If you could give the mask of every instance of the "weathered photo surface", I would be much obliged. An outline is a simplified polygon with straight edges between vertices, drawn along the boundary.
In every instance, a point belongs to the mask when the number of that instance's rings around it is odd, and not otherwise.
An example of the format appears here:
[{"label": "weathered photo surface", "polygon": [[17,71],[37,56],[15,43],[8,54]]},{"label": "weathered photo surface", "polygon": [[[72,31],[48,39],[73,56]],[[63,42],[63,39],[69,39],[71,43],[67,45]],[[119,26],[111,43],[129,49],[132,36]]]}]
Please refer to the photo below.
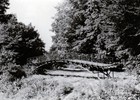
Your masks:
[{"label": "weathered photo surface", "polygon": [[140,100],[140,0],[1,0],[0,3],[0,96],[1,100]]}]

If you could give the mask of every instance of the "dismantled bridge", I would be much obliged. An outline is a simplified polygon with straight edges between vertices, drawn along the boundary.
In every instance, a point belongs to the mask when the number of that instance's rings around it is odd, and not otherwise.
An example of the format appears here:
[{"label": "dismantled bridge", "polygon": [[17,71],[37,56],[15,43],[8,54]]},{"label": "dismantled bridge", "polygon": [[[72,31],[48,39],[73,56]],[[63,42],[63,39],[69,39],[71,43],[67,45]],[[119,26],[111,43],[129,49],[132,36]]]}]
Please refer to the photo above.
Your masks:
[{"label": "dismantled bridge", "polygon": [[81,65],[82,70],[83,69],[87,69],[86,70],[94,73],[94,71],[98,72],[98,74],[99,76],[99,73],[103,73],[105,76],[110,77],[111,77],[111,71],[112,73],[112,77],[114,77],[114,72],[116,71],[120,71],[123,69],[119,69],[116,65],[110,64],[99,63],[95,62],[80,60],[52,60],[48,61],[38,64],[39,66],[36,70],[37,72],[35,73],[41,74],[45,74],[45,70],[50,69],[48,70],[55,69],[59,69],[67,67],[65,66],[71,64],[77,65]]}]

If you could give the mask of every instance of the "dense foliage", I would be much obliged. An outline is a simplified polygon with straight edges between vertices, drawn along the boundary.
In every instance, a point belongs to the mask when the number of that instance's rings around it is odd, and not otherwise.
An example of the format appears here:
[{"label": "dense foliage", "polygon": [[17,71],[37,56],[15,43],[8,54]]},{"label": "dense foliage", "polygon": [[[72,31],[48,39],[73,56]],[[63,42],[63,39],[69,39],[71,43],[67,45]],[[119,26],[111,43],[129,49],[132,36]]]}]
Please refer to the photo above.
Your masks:
[{"label": "dense foliage", "polygon": [[66,0],[64,3],[57,8],[58,11],[56,16],[52,25],[52,28],[56,35],[52,38],[54,43],[51,49],[51,52],[57,52],[58,55],[64,55],[68,53],[69,52],[74,52],[86,54],[90,54],[94,55],[95,59],[108,63],[117,62],[121,62],[138,61],[139,63],[140,47],[140,31],[139,33],[140,21],[139,19],[140,15],[140,1],[138,0],[85,0]]},{"label": "dense foliage", "polygon": [[11,63],[15,63],[21,65],[23,65],[27,63],[27,59],[31,57],[33,57],[43,55],[44,51],[45,52],[44,48],[44,44],[40,38],[39,39],[39,34],[31,24],[29,25],[28,26],[20,22],[18,22],[15,16],[11,14],[5,14],[8,4],[9,6],[8,0],[1,0],[0,3],[0,38],[0,60],[1,58],[0,64],[4,64],[5,65],[10,62]]},{"label": "dense foliage", "polygon": [[16,63],[21,65],[26,64],[27,59],[31,57],[43,55],[44,51],[44,44],[39,37],[39,35],[37,31],[35,31],[34,27],[30,26],[32,25],[27,26],[22,23],[14,22],[10,22],[7,24],[3,24],[1,30],[1,34],[3,38],[1,40],[1,50],[3,58],[2,60],[5,60],[4,63],[8,61],[9,60],[10,60],[9,62],[13,61],[16,62]]},{"label": "dense foliage", "polygon": [[8,15],[5,14],[7,9],[8,9],[9,4],[9,0],[1,0],[0,3],[0,23],[5,23],[9,20],[6,19],[10,19],[11,15],[10,14]]},{"label": "dense foliage", "polygon": [[8,10],[9,0],[1,0],[0,3],[0,14],[5,14],[6,10],[7,8]]}]

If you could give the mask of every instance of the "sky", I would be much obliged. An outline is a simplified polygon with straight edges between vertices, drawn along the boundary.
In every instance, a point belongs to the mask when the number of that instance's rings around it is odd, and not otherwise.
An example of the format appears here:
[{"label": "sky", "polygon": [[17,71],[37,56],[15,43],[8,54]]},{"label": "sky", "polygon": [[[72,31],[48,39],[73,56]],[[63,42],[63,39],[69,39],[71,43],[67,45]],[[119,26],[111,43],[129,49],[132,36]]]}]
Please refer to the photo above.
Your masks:
[{"label": "sky", "polygon": [[10,2],[9,10],[6,12],[9,13],[15,14],[19,22],[22,22],[26,24],[27,25],[31,23],[34,27],[35,25],[35,29],[38,30],[39,35],[40,33],[40,38],[42,39],[45,44],[45,49],[48,51],[50,48],[52,44],[52,41],[51,36],[52,36],[55,34],[49,30],[51,30],[51,25],[53,21],[52,17],[54,17],[57,11],[56,11],[55,7],[59,4],[63,2],[63,0],[9,0]]}]

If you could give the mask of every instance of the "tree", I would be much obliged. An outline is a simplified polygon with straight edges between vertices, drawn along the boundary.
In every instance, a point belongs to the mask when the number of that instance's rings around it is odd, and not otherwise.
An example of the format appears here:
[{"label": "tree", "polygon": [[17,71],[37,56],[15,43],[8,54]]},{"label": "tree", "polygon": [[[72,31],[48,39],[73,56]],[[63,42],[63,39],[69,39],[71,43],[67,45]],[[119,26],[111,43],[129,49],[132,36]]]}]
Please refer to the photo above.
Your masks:
[{"label": "tree", "polygon": [[[97,24],[93,19],[95,19],[96,18],[92,18],[91,13],[89,13],[88,5],[89,1],[85,0],[81,1],[82,0],[77,0],[71,1],[73,0],[67,0],[67,1],[64,5],[59,7],[58,10],[57,17],[55,17],[55,20],[53,24],[52,25],[53,31],[54,31],[56,35],[53,38],[55,46],[56,46],[59,48],[61,48],[62,44],[66,43],[65,44],[65,50],[69,52],[69,51],[73,51],[87,54],[94,53],[95,53],[94,46],[94,44],[96,40],[97,36],[100,32],[100,29]],[[58,41],[58,39],[60,40],[64,40],[62,41]],[[59,43],[60,45],[57,44]],[[89,22],[90,21],[92,22]],[[60,50],[61,52],[61,49]]]},{"label": "tree", "polygon": [[9,4],[9,0],[1,0],[0,3],[0,14],[5,14],[5,13],[8,8]]},{"label": "tree", "polygon": [[120,23],[116,22],[116,30],[119,30],[120,38],[121,36],[120,40],[120,44],[122,44],[123,45],[125,49],[129,49],[129,50],[131,54],[131,55],[135,56],[139,54],[140,54],[140,50],[139,52],[140,46],[140,42],[139,37],[140,39],[140,29],[139,31],[140,27],[140,23],[139,25],[140,21],[139,19],[140,15],[140,1],[138,0],[129,0],[129,2],[125,1],[127,0],[123,0],[119,2],[120,7],[119,5],[118,9],[119,9],[121,13],[119,17],[121,17],[121,19],[119,19]]},{"label": "tree", "polygon": [[[109,22],[112,22],[113,24],[112,26],[114,39],[114,45],[112,46],[115,46],[115,54],[116,58],[117,58],[124,61],[129,61],[137,57],[140,53],[139,48],[140,50],[140,39],[139,41],[140,35],[139,31],[140,25],[140,19],[139,21],[140,13],[140,1],[138,0],[128,0],[130,1],[124,0],[117,0],[119,1],[111,0],[105,0],[104,3],[106,5],[105,14],[109,20]],[[110,39],[105,39],[108,40]]]},{"label": "tree", "polygon": [[[92,54],[98,56],[98,55],[102,55],[101,51],[104,51],[105,50],[109,55],[105,58],[115,54],[112,53],[114,49],[107,50],[107,42],[105,42],[107,38],[106,39],[106,34],[110,32],[111,26],[113,24],[107,23],[108,19],[104,12],[105,11],[104,4],[104,3],[99,0],[93,0],[95,1],[89,0],[67,0],[67,4],[63,4],[65,5],[59,7],[58,12],[52,27],[56,35],[54,37],[54,44],[59,48],[60,48],[63,43],[67,44],[67,48],[64,50],[69,51],[74,51],[80,53],[88,54]],[[65,42],[63,41],[59,41],[56,39],[61,39],[65,40]],[[102,50],[103,46],[106,47],[104,48],[106,49]],[[102,36],[104,36],[103,38],[99,38]],[[61,45],[57,45],[57,43],[61,44]],[[105,45],[102,45],[102,44],[103,43]],[[109,40],[109,35],[108,38]],[[98,58],[100,57],[95,57]]]},{"label": "tree", "polygon": [[64,49],[60,49],[58,50],[63,51],[65,50],[66,52],[73,51],[86,54],[92,54],[96,57],[95,58],[103,62],[108,63],[127,61],[131,59],[130,58],[134,59],[135,56],[137,58],[140,53],[140,29],[140,19],[139,21],[140,13],[140,1],[138,0],[128,0],[130,1],[124,0],[71,0],[67,0],[65,5],[59,7],[58,12],[52,27],[56,35],[54,37],[54,44],[55,44],[52,50],[58,51],[54,47],[61,48],[65,43],[65,47]]},{"label": "tree", "polygon": [[52,51],[50,52],[54,55],[55,52],[55,55],[60,55],[58,56],[63,57],[66,53],[68,49],[69,46],[70,48],[70,44],[68,44],[67,39],[68,39],[66,35],[69,35],[67,34],[69,30],[70,31],[73,31],[68,28],[70,28],[70,24],[72,21],[72,14],[71,9],[72,9],[70,4],[67,1],[59,7],[57,7],[57,10],[58,12],[54,19],[55,19],[55,20],[52,25],[52,31],[55,32],[56,35],[52,37],[54,43],[53,44],[50,51]]},{"label": "tree", "polygon": [[0,23],[7,23],[7,21],[13,16],[10,14],[5,14],[5,13],[8,8],[9,4],[9,0],[1,0],[0,3]]},{"label": "tree", "polygon": [[[27,26],[22,23],[17,22],[15,18],[11,18],[13,19],[9,20],[8,24],[3,24],[3,26],[1,30],[1,34],[3,37],[1,40],[1,52],[5,52],[7,54],[3,55],[5,58],[5,62],[7,57],[10,61],[9,62],[15,61],[16,64],[20,64],[21,65],[26,64],[28,58],[38,56],[43,55],[44,51],[45,52],[44,48],[44,44],[40,38],[39,39],[39,35],[38,32],[34,29],[35,28],[31,26],[33,25],[29,25]],[[4,61],[4,58],[3,59]],[[12,59],[9,59],[10,58]]]}]

